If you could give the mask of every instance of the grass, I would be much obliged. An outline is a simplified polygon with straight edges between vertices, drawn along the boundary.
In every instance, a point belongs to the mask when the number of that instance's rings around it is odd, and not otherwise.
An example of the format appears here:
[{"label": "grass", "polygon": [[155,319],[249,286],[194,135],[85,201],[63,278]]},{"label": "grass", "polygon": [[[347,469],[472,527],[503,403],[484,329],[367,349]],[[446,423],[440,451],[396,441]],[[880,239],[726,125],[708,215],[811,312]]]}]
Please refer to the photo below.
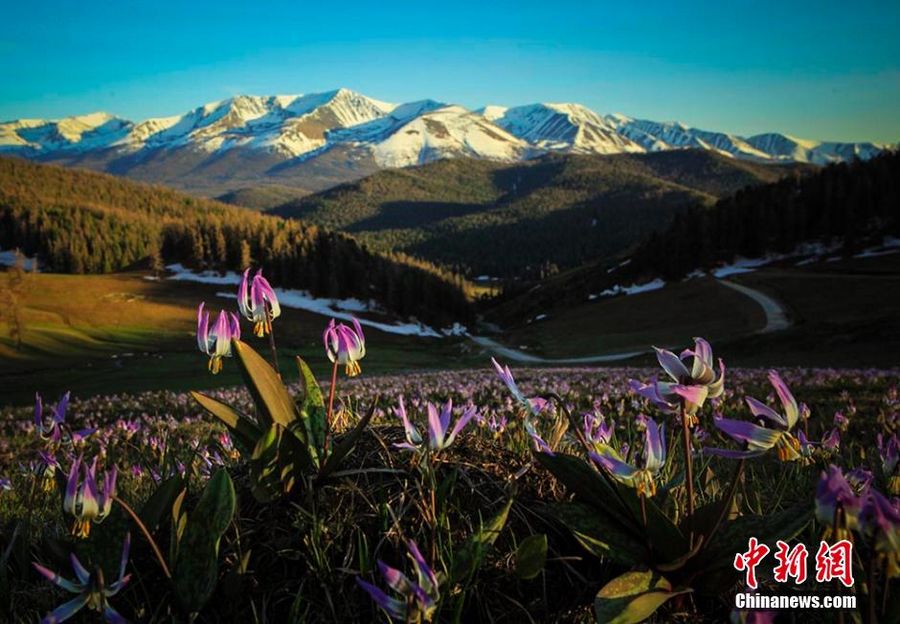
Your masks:
[{"label": "grass", "polygon": [[[107,393],[114,387],[118,393],[164,388],[176,390],[230,386],[240,382],[236,368],[227,362],[220,376],[209,375],[205,356],[196,349],[196,306],[204,300],[213,311],[235,303],[215,296],[228,287],[190,283],[147,280],[144,272],[101,275],[28,274],[20,307],[24,326],[22,349],[18,349],[9,335],[9,322],[0,323],[0,375],[5,380],[0,392],[0,404],[30,402],[36,389],[52,395],[70,388],[85,396]],[[371,366],[370,372],[389,372],[447,366],[458,367],[474,364],[475,353],[460,339],[432,339],[397,335],[367,328],[367,338],[380,346],[380,356]],[[296,367],[288,353],[295,353],[315,363],[316,373],[325,376],[328,372],[322,358],[321,334],[328,318],[312,313],[286,308],[274,327],[281,350],[280,366],[287,371]],[[265,352],[265,343],[251,335],[245,338]]]},{"label": "grass", "polygon": [[602,297],[578,306],[560,309],[550,313],[546,319],[536,320],[511,330],[507,341],[510,345],[525,346],[528,352],[550,358],[575,357],[646,349],[651,344],[662,346],[680,344],[703,328],[706,336],[715,341],[750,332],[764,324],[764,316],[761,309],[743,295],[719,285],[713,279],[705,278],[668,285],[662,289],[634,295],[608,298]]}]

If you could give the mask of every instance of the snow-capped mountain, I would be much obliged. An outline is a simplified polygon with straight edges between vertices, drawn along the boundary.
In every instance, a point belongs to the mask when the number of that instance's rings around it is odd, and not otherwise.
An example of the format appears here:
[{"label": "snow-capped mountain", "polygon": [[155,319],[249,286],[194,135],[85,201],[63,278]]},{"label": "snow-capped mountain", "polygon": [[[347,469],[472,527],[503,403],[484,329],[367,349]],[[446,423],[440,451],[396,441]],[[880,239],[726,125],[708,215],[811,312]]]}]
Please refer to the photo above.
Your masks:
[{"label": "snow-capped mountain", "polygon": [[46,161],[90,167],[190,189],[237,187],[274,181],[315,190],[360,177],[380,168],[410,166],[444,158],[467,157],[505,161],[521,160],[549,152],[596,154],[637,153],[689,148],[713,150],[727,156],[763,162],[803,162],[819,164],[873,156],[887,146],[868,143],[831,143],[805,140],[774,133],[745,137],[693,128],[680,123],[640,120],[617,114],[602,116],[579,104],[536,104],[512,107],[488,106],[476,111],[428,99],[399,105],[379,101],[346,89],[331,92],[305,95],[238,96],[198,107],[182,115],[133,122],[101,112],[51,121],[26,119],[0,123],[0,152]]},{"label": "snow-capped mountain", "polygon": [[496,124],[541,150],[605,154],[627,152],[642,152],[646,150],[626,136],[618,132],[616,126],[586,107],[576,104],[545,103],[502,109],[498,107],[486,107],[483,114],[490,117]]}]

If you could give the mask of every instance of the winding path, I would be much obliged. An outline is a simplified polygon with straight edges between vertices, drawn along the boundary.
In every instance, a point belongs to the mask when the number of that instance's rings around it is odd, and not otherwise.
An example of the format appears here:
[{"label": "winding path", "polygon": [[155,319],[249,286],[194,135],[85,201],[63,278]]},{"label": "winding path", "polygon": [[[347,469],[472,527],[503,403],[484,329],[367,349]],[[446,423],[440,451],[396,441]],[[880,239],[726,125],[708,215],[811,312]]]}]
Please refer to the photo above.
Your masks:
[{"label": "winding path", "polygon": [[[650,352],[649,350],[624,352],[573,358],[544,358],[505,346],[490,338],[470,334],[469,338],[477,344],[509,360],[522,363],[547,364],[584,364],[614,362],[625,360]],[[788,329],[792,324],[783,306],[773,298],[755,289],[723,279],[718,279],[720,284],[737,291],[752,299],[762,307],[766,318],[766,325],[755,333],[766,333]]]},{"label": "winding path", "polygon": [[766,325],[756,333],[766,333],[788,329],[792,324],[784,308],[778,301],[762,292],[752,288],[726,280],[719,279],[719,283],[739,292],[749,297],[755,301],[762,307],[766,317]]}]

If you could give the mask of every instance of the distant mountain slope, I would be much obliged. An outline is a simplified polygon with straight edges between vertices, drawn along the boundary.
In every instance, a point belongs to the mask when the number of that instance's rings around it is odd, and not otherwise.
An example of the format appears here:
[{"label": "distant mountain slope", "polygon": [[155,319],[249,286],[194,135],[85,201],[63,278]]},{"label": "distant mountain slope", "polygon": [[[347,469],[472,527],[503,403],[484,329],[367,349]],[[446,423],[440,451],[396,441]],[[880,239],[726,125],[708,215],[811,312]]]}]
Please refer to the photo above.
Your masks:
[{"label": "distant mountain slope", "polygon": [[380,172],[362,180],[290,202],[271,211],[281,216],[298,218],[327,227],[347,231],[381,249],[406,252],[475,275],[508,276],[537,275],[620,253],[641,239],[648,231],[665,228],[674,216],[692,206],[713,204],[718,198],[746,186],[775,180],[786,174],[803,169],[756,165],[696,149],[655,154],[579,155],[551,155],[515,164],[463,159],[445,160],[418,167]]},{"label": "distant mountain slope", "polygon": [[0,158],[0,249],[18,249],[30,256],[37,256],[41,268],[63,273],[105,273],[120,270],[139,262],[179,262],[198,269],[241,270],[250,264],[263,267],[270,280],[283,287],[303,288],[323,297],[373,299],[402,317],[414,316],[424,321],[443,325],[470,318],[470,309],[461,280],[426,263],[395,254],[389,257],[372,251],[348,235],[294,221],[287,221],[214,201],[196,198],[164,187],[146,185],[102,174],[33,163],[14,158]]},{"label": "distant mountain slope", "polygon": [[511,107],[487,106],[476,111],[428,99],[402,104],[385,103],[343,88],[325,93],[302,95],[252,96],[242,95],[200,106],[184,114],[135,122],[101,112],[55,120],[24,119],[0,123],[0,151],[35,160],[98,170],[214,196],[242,188],[267,185],[292,186],[317,191],[358,179],[385,168],[415,166],[442,159],[473,158],[502,162],[519,162],[550,153],[579,154],[645,153],[693,148],[707,150],[738,159],[769,163],[800,162],[818,164],[870,158],[886,147],[871,143],[833,143],[801,139],[773,132],[750,137],[693,128],[680,123],[633,119],[622,114],[602,115],[576,103],[545,103]]},{"label": "distant mountain slope", "polygon": [[[900,238],[900,152],[884,152],[868,161],[833,164],[804,176],[788,176],[770,183],[744,189],[721,199],[711,207],[694,207],[676,216],[668,226],[649,235],[629,253],[615,261],[599,260],[557,275],[539,285],[532,282],[509,288],[493,310],[497,320],[523,320],[556,307],[581,304],[607,289],[648,283],[654,280],[677,281],[696,271],[707,271],[740,258],[795,257],[788,266],[807,265],[811,254],[823,259],[858,254],[866,247],[884,244],[886,237]],[[884,292],[885,297],[898,297],[895,292]],[[836,291],[831,296],[840,298],[844,294]],[[879,257],[878,252],[861,256]],[[812,254],[816,248],[829,250]]]}]

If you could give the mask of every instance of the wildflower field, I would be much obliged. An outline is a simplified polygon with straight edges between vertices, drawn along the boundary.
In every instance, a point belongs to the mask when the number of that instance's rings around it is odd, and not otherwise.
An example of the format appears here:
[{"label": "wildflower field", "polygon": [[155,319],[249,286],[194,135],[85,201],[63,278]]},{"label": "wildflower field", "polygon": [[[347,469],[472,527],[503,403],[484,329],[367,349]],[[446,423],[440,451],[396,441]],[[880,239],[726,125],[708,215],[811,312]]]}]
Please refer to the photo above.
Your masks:
[{"label": "wildflower field", "polygon": [[[202,394],[161,391],[80,398],[38,396],[34,408],[7,408],[0,415],[0,610],[14,621],[204,622],[503,621],[637,622],[894,621],[900,609],[900,577],[899,370],[730,369],[701,337],[681,353],[657,349],[658,368],[513,369],[488,359],[480,369],[373,377],[364,370],[379,354],[358,323],[327,325],[320,357],[333,374],[318,382],[304,360],[279,371],[268,363],[277,347],[270,330],[279,317],[278,302],[266,280],[247,274],[238,292],[238,307],[214,317],[203,305],[198,311],[198,362],[208,355],[210,375],[225,367],[240,371],[245,385]],[[855,608],[827,611],[734,609],[735,593],[854,597]]]}]

